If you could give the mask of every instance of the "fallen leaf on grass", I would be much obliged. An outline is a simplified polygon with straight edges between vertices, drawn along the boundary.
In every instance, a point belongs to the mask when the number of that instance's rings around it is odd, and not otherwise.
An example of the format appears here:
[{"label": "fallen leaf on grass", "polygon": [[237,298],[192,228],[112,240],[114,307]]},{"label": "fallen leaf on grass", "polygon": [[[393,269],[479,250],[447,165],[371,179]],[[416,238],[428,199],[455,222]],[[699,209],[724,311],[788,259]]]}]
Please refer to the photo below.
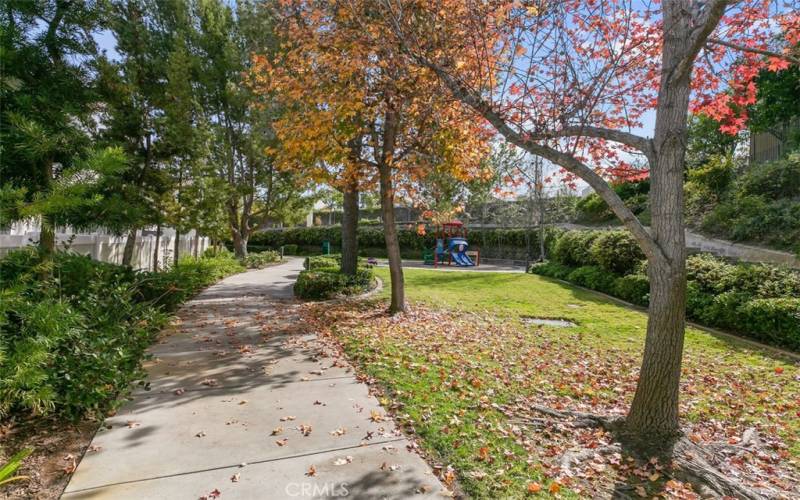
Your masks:
[{"label": "fallen leaf on grass", "polygon": [[528,493],[530,493],[534,494],[540,492],[542,488],[541,484],[537,482],[532,482],[527,485],[527,489]]},{"label": "fallen leaf on grass", "polygon": [[452,467],[448,466],[448,468],[444,475],[442,479],[444,483],[448,486],[450,486],[454,483],[455,479],[455,473]]}]

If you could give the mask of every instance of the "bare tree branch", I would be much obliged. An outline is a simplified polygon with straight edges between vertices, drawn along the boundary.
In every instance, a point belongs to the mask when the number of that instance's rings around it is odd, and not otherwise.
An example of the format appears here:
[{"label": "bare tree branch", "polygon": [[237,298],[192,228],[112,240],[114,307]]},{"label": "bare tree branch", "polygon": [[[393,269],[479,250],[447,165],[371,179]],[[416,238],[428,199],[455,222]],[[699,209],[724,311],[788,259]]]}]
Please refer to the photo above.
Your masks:
[{"label": "bare tree branch", "polygon": [[538,133],[527,136],[534,140],[563,137],[588,137],[605,139],[632,147],[642,152],[650,160],[655,154],[654,146],[651,139],[620,130],[610,129],[585,125],[563,127],[557,131]]},{"label": "bare tree branch", "polygon": [[800,65],[800,59],[791,55],[773,51],[749,47],[729,42],[715,38],[708,38],[707,43],[728,47],[739,51],[752,53],[783,59],[797,65]]}]

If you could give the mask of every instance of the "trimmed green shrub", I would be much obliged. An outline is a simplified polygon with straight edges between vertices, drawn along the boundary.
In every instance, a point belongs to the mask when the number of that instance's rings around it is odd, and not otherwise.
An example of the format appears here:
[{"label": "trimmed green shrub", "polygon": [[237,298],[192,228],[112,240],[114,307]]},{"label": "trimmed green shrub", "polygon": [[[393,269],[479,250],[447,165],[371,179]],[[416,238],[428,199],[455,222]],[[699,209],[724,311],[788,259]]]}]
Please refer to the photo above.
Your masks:
[{"label": "trimmed green shrub", "polygon": [[296,244],[285,244],[287,245],[283,245],[284,254],[289,255],[298,255],[298,245]]},{"label": "trimmed green shrub", "polygon": [[322,268],[339,268],[341,264],[341,255],[338,258],[332,255],[327,255],[325,256],[317,256],[307,257],[305,261],[305,268],[308,270],[316,270]]},{"label": "trimmed green shrub", "polygon": [[629,274],[615,279],[612,288],[611,294],[622,299],[635,304],[643,306],[647,306],[649,302],[649,281],[646,275],[640,274]]},{"label": "trimmed green shrub", "polygon": [[573,269],[567,266],[551,261],[532,264],[529,269],[531,273],[550,277],[563,280],[567,280]]},{"label": "trimmed green shrub", "polygon": [[606,231],[596,237],[590,248],[590,253],[594,261],[605,270],[611,272],[623,275],[633,271],[636,265],[645,258],[645,256],[634,237],[628,231],[622,230],[617,230],[613,231]]},{"label": "trimmed green shrub", "polygon": [[276,251],[267,250],[262,252],[251,252],[243,259],[243,263],[247,268],[256,269],[265,267],[270,264],[281,261],[280,254]]},{"label": "trimmed green shrub", "polygon": [[601,231],[585,231],[575,230],[563,233],[558,239],[555,244],[552,259],[561,264],[569,266],[582,266],[595,265],[596,261],[593,258],[590,250],[595,239],[600,236]]},{"label": "trimmed green shrub", "polygon": [[691,255],[687,260],[687,279],[697,285],[701,291],[711,294],[718,294],[731,291],[744,292],[755,298],[770,298],[800,296],[800,273],[786,268],[764,264],[752,264],[746,263],[732,264],[708,254]]},{"label": "trimmed green shrub", "polygon": [[572,282],[584,287],[608,293],[612,293],[614,284],[617,276],[609,272],[598,266],[582,266],[572,271],[569,275],[567,279]]},{"label": "trimmed green shrub", "polygon": [[759,339],[773,344],[783,346],[795,350],[800,350],[800,298],[783,298],[755,299],[744,304],[738,309],[739,330],[746,332]]},{"label": "trimmed green shrub", "polygon": [[342,295],[353,295],[362,293],[369,289],[374,280],[372,269],[359,268],[354,276],[348,276],[340,273],[338,267],[333,267],[321,267],[301,272],[294,286],[294,294],[299,298],[310,300],[323,300]]}]

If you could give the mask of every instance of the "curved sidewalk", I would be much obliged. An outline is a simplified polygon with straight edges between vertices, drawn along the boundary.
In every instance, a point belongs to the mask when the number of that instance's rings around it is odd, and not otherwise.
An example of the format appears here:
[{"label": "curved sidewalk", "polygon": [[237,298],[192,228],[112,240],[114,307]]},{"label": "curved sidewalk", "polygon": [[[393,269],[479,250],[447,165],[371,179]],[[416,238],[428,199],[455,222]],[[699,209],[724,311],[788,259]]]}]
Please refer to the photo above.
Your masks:
[{"label": "curved sidewalk", "polygon": [[280,265],[232,276],[213,286],[182,307],[178,313],[179,321],[150,349],[153,359],[147,363],[149,387],[136,387],[131,400],[103,423],[65,490],[63,498],[197,499],[201,497],[227,499],[338,498],[365,499],[423,497],[440,497],[444,489],[424,460],[411,450],[411,443],[398,431],[363,383],[357,381],[348,365],[318,341],[314,333],[303,333],[297,303],[292,300],[292,286],[303,262],[298,258]]}]

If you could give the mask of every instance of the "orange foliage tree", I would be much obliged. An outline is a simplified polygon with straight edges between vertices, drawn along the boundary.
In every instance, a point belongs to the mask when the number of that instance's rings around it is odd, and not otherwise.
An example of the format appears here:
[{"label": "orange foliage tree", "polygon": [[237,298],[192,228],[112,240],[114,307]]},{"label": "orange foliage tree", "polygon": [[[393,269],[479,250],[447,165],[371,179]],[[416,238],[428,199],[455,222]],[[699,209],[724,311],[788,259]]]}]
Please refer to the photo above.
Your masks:
[{"label": "orange foliage tree", "polygon": [[395,194],[400,190],[413,199],[419,182],[433,171],[465,180],[482,174],[481,161],[488,149],[486,123],[459,101],[437,91],[435,74],[430,69],[398,64],[402,58],[395,47],[377,42],[389,35],[377,24],[363,24],[373,14],[369,2],[354,1],[343,4],[321,0],[282,0],[276,8],[283,41],[281,55],[276,59],[254,55],[251,82],[255,90],[280,102],[285,109],[284,116],[273,125],[282,145],[277,154],[282,166],[302,170],[317,180],[351,191],[376,180],[379,186],[383,224],[391,278],[391,313],[402,312],[406,308],[401,258],[394,212]]}]

